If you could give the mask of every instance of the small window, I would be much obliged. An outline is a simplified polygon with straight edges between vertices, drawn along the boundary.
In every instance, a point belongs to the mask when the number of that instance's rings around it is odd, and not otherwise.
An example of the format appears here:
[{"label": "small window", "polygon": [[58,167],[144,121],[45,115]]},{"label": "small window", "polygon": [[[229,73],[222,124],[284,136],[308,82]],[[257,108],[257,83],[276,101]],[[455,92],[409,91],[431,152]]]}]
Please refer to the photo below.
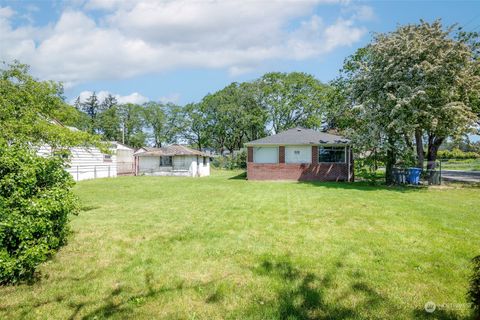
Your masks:
[{"label": "small window", "polygon": [[107,154],[104,154],[103,157],[103,161],[106,162],[112,162],[112,156]]},{"label": "small window", "polygon": [[160,167],[171,166],[172,166],[172,157],[170,156],[161,156],[160,159]]},{"label": "small window", "polygon": [[345,147],[319,147],[319,162],[330,163],[345,163]]},{"label": "small window", "polygon": [[300,151],[299,150],[295,150],[294,153],[296,155],[300,155]]},{"label": "small window", "polygon": [[207,166],[207,157],[203,157],[203,166]]}]

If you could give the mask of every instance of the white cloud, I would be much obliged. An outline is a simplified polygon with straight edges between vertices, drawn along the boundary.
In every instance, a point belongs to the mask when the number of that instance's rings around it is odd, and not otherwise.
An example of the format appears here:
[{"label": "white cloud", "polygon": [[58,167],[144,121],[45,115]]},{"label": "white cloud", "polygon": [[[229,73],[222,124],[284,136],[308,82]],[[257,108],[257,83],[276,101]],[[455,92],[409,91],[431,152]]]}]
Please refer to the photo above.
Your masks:
[{"label": "white cloud", "polygon": [[[116,98],[118,103],[121,104],[131,103],[136,104],[142,104],[149,101],[150,99],[144,96],[137,92],[131,93],[133,94],[125,95],[113,94],[108,91],[100,91],[96,93],[97,97],[100,103],[104,101],[106,97],[110,94]],[[83,91],[79,94],[80,102],[84,102],[94,93],[91,91]],[[74,98],[70,103],[73,104],[75,100]]]},{"label": "white cloud", "polygon": [[[339,19],[333,24],[327,24],[319,17],[312,14],[316,6],[324,2],[338,2],[334,0],[270,1],[243,1],[239,0],[209,1],[183,0],[147,1],[91,0],[76,7],[71,7],[63,11],[58,21],[41,28],[25,25],[14,28],[12,20],[15,14],[10,8],[0,8],[0,42],[3,48],[0,52],[0,59],[9,61],[15,59],[31,65],[34,73],[42,78],[63,81],[67,87],[89,80],[118,79],[176,68],[200,67],[205,68],[223,68],[233,76],[250,72],[263,62],[274,59],[299,60],[318,56],[332,51],[339,47],[352,45],[366,33],[365,28],[357,25],[358,21],[369,15],[368,7],[349,13],[350,17]],[[88,10],[96,10],[96,20],[88,15]]]},{"label": "white cloud", "polygon": [[159,98],[159,101],[163,103],[178,103],[180,99],[180,94],[178,93],[173,93],[166,96],[163,96]]}]

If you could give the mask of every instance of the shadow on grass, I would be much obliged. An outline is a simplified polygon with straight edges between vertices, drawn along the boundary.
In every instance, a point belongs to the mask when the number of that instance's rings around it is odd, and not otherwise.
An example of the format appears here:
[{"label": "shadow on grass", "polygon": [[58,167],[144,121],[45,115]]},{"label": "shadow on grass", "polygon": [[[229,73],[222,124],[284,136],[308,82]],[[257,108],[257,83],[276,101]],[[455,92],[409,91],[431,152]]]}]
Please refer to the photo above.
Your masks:
[{"label": "shadow on grass", "polygon": [[372,184],[363,181],[359,182],[327,182],[305,181],[299,181],[300,184],[305,184],[314,186],[327,188],[334,189],[359,190],[364,191],[375,191],[382,190],[402,193],[415,192],[427,189],[427,186],[390,186],[382,184]]},{"label": "shadow on grass", "polygon": [[127,317],[133,313],[136,308],[159,296],[168,292],[177,291],[188,289],[200,290],[200,288],[209,287],[215,287],[205,300],[206,303],[215,303],[223,300],[223,291],[221,286],[214,286],[216,282],[220,281],[229,276],[227,275],[217,279],[187,286],[180,282],[177,286],[171,287],[161,287],[156,289],[153,284],[152,274],[146,271],[145,276],[145,284],[146,290],[142,293],[125,297],[120,297],[123,291],[122,287],[118,287],[112,290],[101,302],[100,306],[79,318],[79,314],[83,308],[91,304],[97,304],[98,300],[85,303],[72,303],[68,305],[74,311],[68,319],[100,319],[109,318],[113,316]]},{"label": "shadow on grass", "polygon": [[[298,181],[299,184],[305,184],[320,187],[339,189],[370,191],[384,190],[389,191],[400,192],[404,193],[409,192],[413,192],[426,189],[426,186],[388,186],[384,184],[373,184],[366,181],[350,182],[336,182],[334,181],[330,182],[308,181]],[[247,180],[247,172],[243,172],[239,174],[228,178],[228,180]]]},{"label": "shadow on grass", "polygon": [[[333,280],[334,276],[334,272],[327,272],[322,278],[311,272],[305,272],[294,266],[288,257],[278,257],[271,259],[264,259],[259,266],[254,271],[259,274],[271,277],[277,280],[282,286],[277,290],[275,299],[267,304],[274,309],[273,313],[280,319],[331,319],[362,318],[361,309],[371,309],[387,301],[386,299],[372,288],[365,282],[358,280],[351,284],[347,292],[344,293],[332,303],[328,301],[327,294],[329,290],[337,288],[337,284]],[[360,302],[356,303],[356,308],[347,307],[342,301],[353,296],[357,297]],[[335,270],[342,267],[342,263],[337,263]]]},{"label": "shadow on grass", "polygon": [[[356,273],[355,278],[351,283],[341,284],[335,280],[335,276],[343,266],[342,260],[338,261],[333,269],[329,270],[321,277],[311,272],[305,272],[294,265],[288,256],[272,257],[262,259],[260,265],[253,269],[255,273],[272,278],[280,285],[274,294],[275,298],[265,304],[265,309],[271,310],[251,310],[255,312],[263,312],[280,319],[362,319],[374,314],[381,314],[386,311],[392,316],[404,314],[405,310],[381,294],[362,279],[361,273]],[[437,310],[431,315],[422,309],[414,309],[411,318],[418,319],[428,319],[449,320],[453,319],[474,320],[474,317],[460,317],[455,311]]]},{"label": "shadow on grass", "polygon": [[243,172],[239,174],[228,178],[228,180],[246,180],[247,176],[247,173],[245,172]]}]

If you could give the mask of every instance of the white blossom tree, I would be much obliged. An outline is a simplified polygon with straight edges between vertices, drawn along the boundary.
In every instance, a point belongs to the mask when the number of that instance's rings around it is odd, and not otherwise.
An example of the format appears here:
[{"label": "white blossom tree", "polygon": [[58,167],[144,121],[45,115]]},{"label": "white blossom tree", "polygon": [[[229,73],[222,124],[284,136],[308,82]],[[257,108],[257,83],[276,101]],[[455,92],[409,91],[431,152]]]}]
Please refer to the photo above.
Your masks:
[{"label": "white blossom tree", "polygon": [[388,183],[392,181],[392,168],[398,160],[411,160],[414,155],[418,166],[423,167],[425,152],[428,162],[428,169],[434,169],[438,149],[447,137],[456,137],[472,130],[478,118],[478,104],[480,93],[479,61],[471,38],[467,39],[454,32],[455,26],[444,29],[440,21],[430,23],[422,21],[418,24],[401,26],[394,32],[375,35],[371,44],[358,50],[355,54],[347,59],[337,85],[346,98],[341,114],[348,117],[347,126],[354,131],[353,137],[365,150],[378,149],[384,152],[387,171],[386,179]]}]

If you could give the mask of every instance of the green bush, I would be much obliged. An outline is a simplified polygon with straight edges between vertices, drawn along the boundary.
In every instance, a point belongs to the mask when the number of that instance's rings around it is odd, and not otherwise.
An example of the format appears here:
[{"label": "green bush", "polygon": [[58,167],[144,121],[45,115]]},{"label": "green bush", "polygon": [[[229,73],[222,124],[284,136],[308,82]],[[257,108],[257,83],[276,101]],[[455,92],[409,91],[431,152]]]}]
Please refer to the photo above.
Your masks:
[{"label": "green bush", "polygon": [[14,283],[19,281],[31,279],[34,275],[36,267],[51,256],[59,247],[65,244],[69,230],[68,225],[69,215],[77,212],[78,202],[71,190],[74,182],[70,175],[63,169],[64,163],[61,157],[54,157],[46,158],[38,156],[32,151],[22,147],[0,145],[0,283]]},{"label": "green bush", "polygon": [[450,151],[448,150],[440,150],[437,155],[438,159],[476,159],[480,158],[480,154],[479,154],[475,152],[465,152],[459,149],[455,148]]},{"label": "green bush", "polygon": [[479,255],[472,260],[473,264],[473,273],[471,277],[470,286],[470,288],[468,294],[469,301],[470,301],[473,309],[476,316],[480,318],[480,255]]},{"label": "green bush", "polygon": [[246,163],[247,157],[246,152],[245,150],[241,150],[241,151],[233,155],[223,156],[219,156],[215,157],[212,163],[213,167],[217,168],[230,170],[237,169],[246,169]]}]

